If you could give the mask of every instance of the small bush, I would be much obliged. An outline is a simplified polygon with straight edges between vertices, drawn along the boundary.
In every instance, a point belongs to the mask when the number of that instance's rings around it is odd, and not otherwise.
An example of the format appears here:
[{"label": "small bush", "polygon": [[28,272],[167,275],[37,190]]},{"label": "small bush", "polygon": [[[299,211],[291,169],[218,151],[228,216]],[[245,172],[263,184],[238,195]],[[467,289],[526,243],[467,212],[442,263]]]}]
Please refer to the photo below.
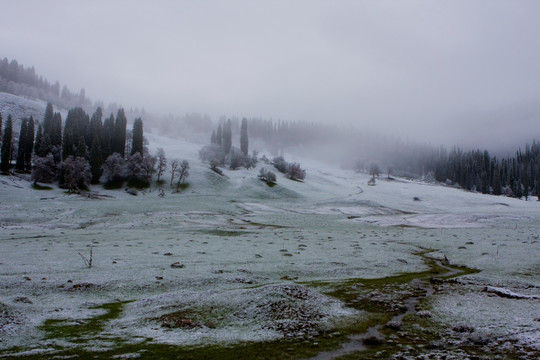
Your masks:
[{"label": "small bush", "polygon": [[275,157],[273,160],[273,164],[276,169],[280,172],[282,173],[286,173],[288,164],[282,156],[278,156],[280,157]]}]

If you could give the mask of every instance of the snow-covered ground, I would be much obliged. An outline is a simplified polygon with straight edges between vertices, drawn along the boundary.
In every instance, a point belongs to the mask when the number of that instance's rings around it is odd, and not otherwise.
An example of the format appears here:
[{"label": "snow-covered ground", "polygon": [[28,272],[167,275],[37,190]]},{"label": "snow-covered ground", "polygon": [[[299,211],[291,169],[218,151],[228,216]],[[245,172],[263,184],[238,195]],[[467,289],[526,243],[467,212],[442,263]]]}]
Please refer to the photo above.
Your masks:
[{"label": "snow-covered ground", "polygon": [[[133,196],[123,191],[94,190],[109,196],[96,201],[57,190],[34,191],[26,181],[12,177],[0,177],[0,314],[0,350],[20,345],[27,349],[51,347],[55,341],[48,339],[39,328],[47,319],[85,319],[105,311],[93,307],[106,303],[128,301],[120,317],[110,322],[105,334],[137,340],[148,337],[160,342],[190,345],[280,338],[285,320],[263,311],[270,305],[287,301],[291,309],[306,308],[321,327],[363,315],[357,311],[300,283],[322,280],[334,281],[355,278],[375,278],[427,269],[422,259],[414,254],[421,247],[437,250],[431,256],[445,256],[452,262],[481,270],[459,294],[437,294],[430,303],[438,321],[451,323],[467,321],[473,326],[488,333],[494,329],[529,345],[540,342],[540,304],[535,297],[520,300],[491,296],[482,290],[486,286],[497,286],[517,293],[538,296],[540,291],[540,203],[471,193],[412,181],[379,179],[376,186],[367,186],[368,176],[303,159],[285,158],[300,162],[307,171],[305,182],[295,182],[278,175],[278,186],[270,187],[256,178],[260,167],[270,167],[260,163],[256,169],[225,172],[225,177],[218,176],[198,160],[199,145],[146,133],[152,148],[163,147],[169,159],[188,159],[191,165],[188,188],[178,195],[169,190],[166,174],[166,197],[159,197],[157,189]],[[212,326],[201,325],[171,330],[161,328],[155,319],[173,311],[197,311],[223,310],[212,318]],[[86,267],[81,256],[88,258],[93,251],[93,267]]]}]

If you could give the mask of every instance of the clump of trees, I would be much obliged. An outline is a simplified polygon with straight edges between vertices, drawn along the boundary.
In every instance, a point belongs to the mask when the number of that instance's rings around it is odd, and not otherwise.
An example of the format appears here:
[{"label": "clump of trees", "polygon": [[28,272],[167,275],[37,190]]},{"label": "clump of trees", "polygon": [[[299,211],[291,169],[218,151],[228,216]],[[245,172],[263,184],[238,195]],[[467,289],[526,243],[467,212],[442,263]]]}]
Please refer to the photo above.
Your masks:
[{"label": "clump of trees", "polygon": [[279,172],[283,173],[290,179],[299,181],[305,179],[306,171],[301,168],[300,164],[296,163],[289,163],[281,156],[279,156],[274,158],[272,162],[274,166]]},{"label": "clump of trees", "polygon": [[240,148],[232,146],[232,121],[229,119],[222,123],[218,124],[217,130],[214,130],[211,135],[210,144],[203,147],[199,152],[199,156],[202,161],[208,163],[212,170],[216,171],[220,167],[228,166],[232,170],[243,168],[249,169],[256,166],[258,160],[256,151],[249,155],[248,142],[248,126],[247,119],[242,120],[240,132]]}]

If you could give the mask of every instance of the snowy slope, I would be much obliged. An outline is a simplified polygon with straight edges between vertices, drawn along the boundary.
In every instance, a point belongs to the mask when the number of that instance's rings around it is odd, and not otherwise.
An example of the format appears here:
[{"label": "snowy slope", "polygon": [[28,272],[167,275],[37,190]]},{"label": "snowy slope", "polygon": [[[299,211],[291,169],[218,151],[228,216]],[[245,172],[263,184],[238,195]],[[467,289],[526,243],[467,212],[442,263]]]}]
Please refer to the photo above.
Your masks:
[{"label": "snowy slope", "polygon": [[[160,342],[190,344],[230,342],[280,338],[266,314],[261,312],[266,300],[288,298],[289,286],[298,286],[295,291],[312,291],[306,306],[319,316],[322,325],[363,316],[333,299],[291,282],[381,277],[427,269],[422,260],[413,254],[421,247],[437,250],[433,256],[446,256],[451,262],[483,270],[470,278],[477,282],[515,289],[516,284],[528,284],[528,296],[540,293],[540,241],[540,203],[471,193],[455,189],[399,179],[392,181],[379,179],[376,186],[367,186],[368,176],[303,159],[286,159],[299,162],[308,171],[304,182],[291,181],[278,174],[278,184],[271,188],[256,178],[260,168],[225,172],[222,178],[197,159],[201,145],[147,133],[152,153],[158,147],[163,147],[169,159],[187,159],[190,163],[189,187],[177,195],[165,184],[166,196],[161,198],[156,190],[135,196],[119,191],[94,190],[111,197],[95,200],[67,194],[60,190],[36,191],[26,182],[13,177],[0,177],[0,305],[13,319],[0,324],[1,340],[0,349],[18,345],[29,347],[47,347],[37,326],[47,319],[81,319],[97,314],[93,305],[130,299],[122,315],[106,333],[134,339],[150,336]],[[481,285],[470,285],[469,289],[458,296],[442,295],[432,301],[433,311],[442,323],[454,321],[453,317],[466,318],[485,331],[496,328],[505,333],[527,334],[517,338],[529,344],[540,339],[540,322],[516,320],[515,312],[490,313],[489,318],[471,316],[488,310],[483,307]],[[148,319],[159,317],[169,309],[188,309],[196,306],[204,309],[223,308],[242,315],[225,317],[217,328],[165,331]],[[533,299],[528,299],[527,319],[540,318],[540,311]],[[78,253],[88,257],[91,245],[94,253],[94,267],[87,269]],[[490,298],[489,306],[507,306],[508,299]],[[462,309],[457,303],[469,303],[471,307]],[[185,266],[179,268],[170,267],[174,262]]]}]

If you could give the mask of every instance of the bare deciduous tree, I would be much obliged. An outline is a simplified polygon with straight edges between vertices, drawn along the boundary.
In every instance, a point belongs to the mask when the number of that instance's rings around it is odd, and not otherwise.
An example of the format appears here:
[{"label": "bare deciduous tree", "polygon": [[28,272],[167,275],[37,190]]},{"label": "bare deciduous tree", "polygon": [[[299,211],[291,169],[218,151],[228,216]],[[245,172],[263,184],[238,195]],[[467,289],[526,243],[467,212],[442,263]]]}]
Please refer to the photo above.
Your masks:
[{"label": "bare deciduous tree", "polygon": [[157,161],[157,180],[159,184],[160,178],[166,169],[167,167],[167,159],[165,155],[163,148],[158,148],[157,151],[156,155]]}]

